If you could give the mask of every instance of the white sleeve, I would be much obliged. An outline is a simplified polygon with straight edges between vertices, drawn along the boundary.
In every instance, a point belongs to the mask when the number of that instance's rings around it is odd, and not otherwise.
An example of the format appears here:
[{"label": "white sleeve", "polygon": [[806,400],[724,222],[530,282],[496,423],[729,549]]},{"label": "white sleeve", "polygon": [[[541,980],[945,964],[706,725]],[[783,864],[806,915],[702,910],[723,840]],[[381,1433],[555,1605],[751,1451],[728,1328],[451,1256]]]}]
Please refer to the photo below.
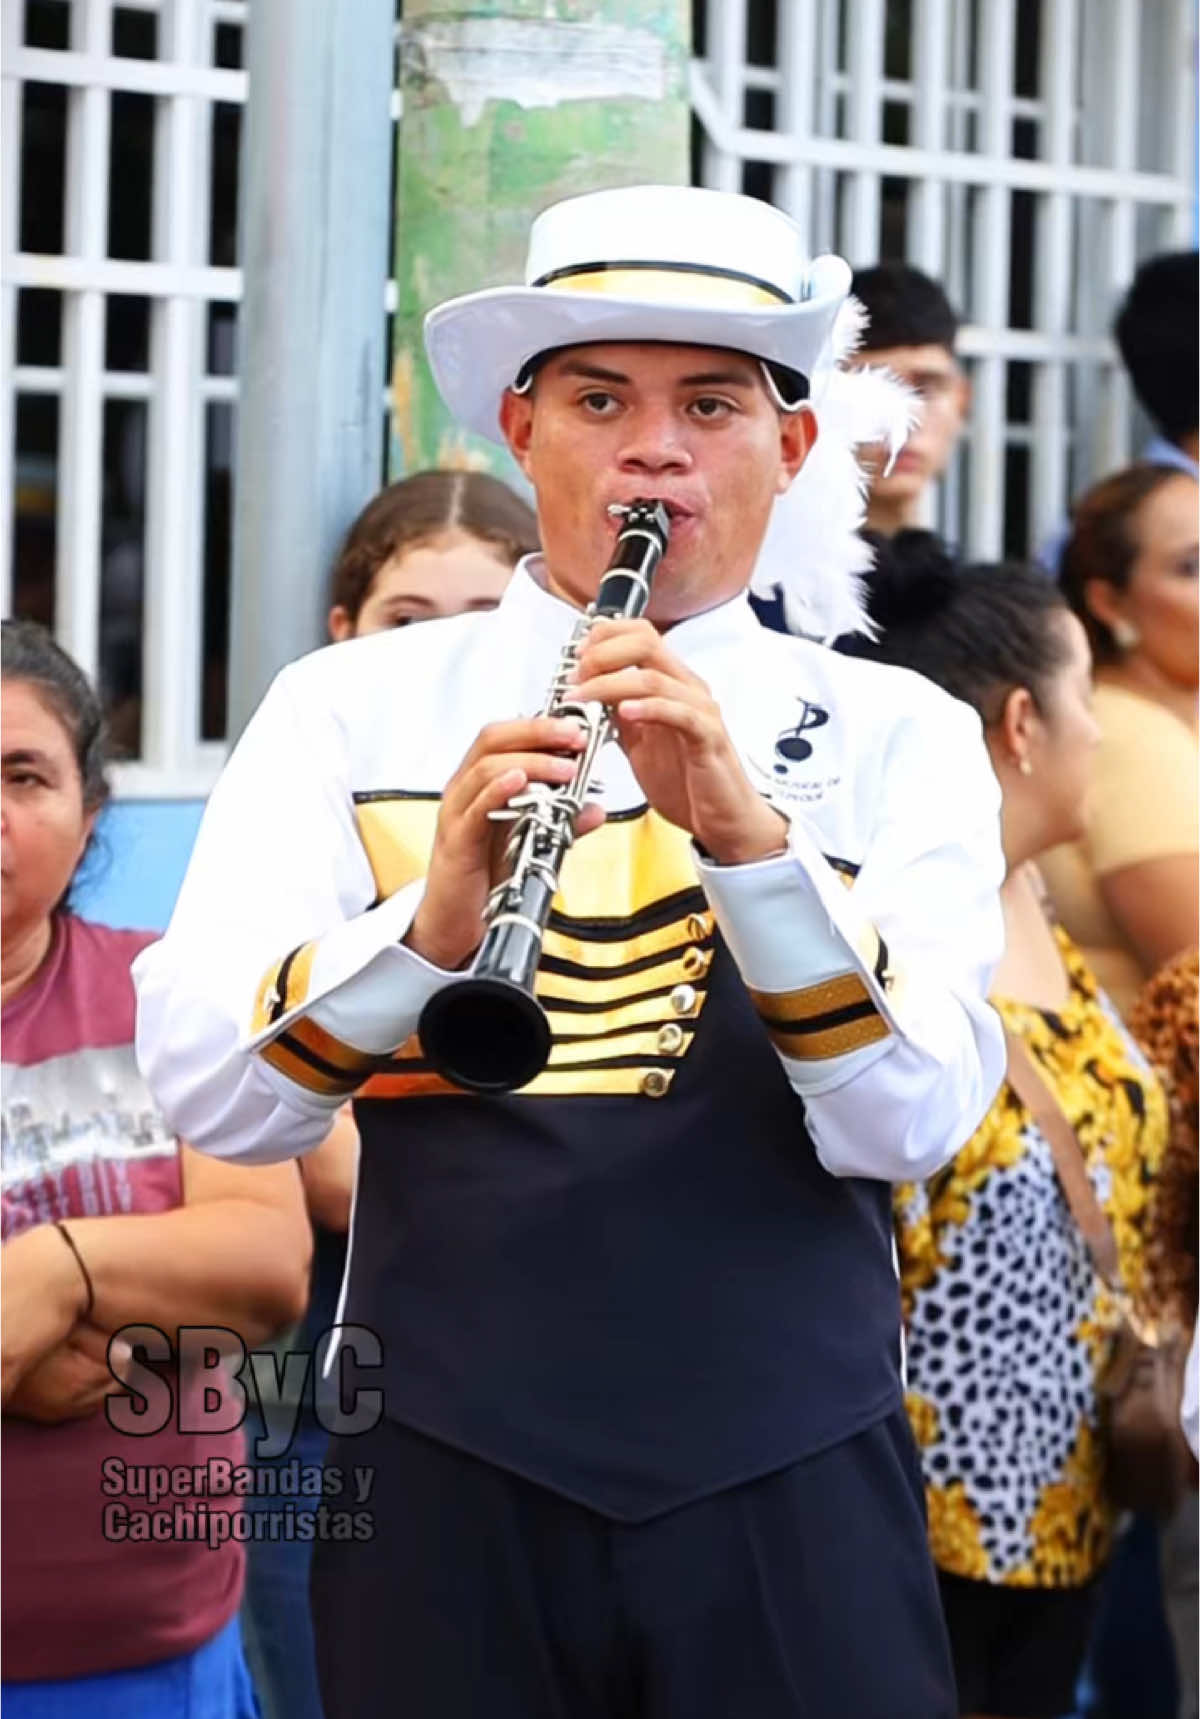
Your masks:
[{"label": "white sleeve", "polygon": [[886,793],[861,867],[848,888],[793,813],[787,853],[754,865],[724,868],[700,861],[700,878],[726,942],[804,1107],[818,1156],[831,1173],[897,1182],[923,1179],[952,1157],[983,1119],[1004,1075],[1005,1049],[1000,1020],[986,1000],[991,973],[1004,945],[998,890],[1003,879],[999,791],[974,713],[948,699],[936,723],[909,723],[897,734],[883,768]]},{"label": "white sleeve", "polygon": [[307,690],[292,668],[281,672],[248,727],[210,798],[175,911],[163,940],[145,950],[132,968],[138,995],[137,1050],[139,1065],[171,1129],[202,1151],[251,1163],[277,1161],[308,1150],[325,1138],[335,1109],[371,1075],[376,1059],[410,1037],[424,1002],[449,977],[400,945],[420,901],[423,881],[415,879],[382,902],[356,828],[340,727],[335,720],[309,721]]}]

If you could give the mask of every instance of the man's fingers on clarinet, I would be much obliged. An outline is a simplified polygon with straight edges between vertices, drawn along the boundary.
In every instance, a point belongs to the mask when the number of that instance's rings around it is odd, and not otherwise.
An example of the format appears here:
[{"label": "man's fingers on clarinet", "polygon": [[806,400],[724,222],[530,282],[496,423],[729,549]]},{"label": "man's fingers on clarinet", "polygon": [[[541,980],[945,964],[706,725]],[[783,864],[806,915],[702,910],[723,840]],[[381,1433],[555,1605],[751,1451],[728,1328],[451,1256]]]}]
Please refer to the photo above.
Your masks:
[{"label": "man's fingers on clarinet", "polygon": [[573,718],[537,717],[489,724],[482,729],[467,754],[458,774],[462,775],[483,759],[506,754],[576,752],[582,748],[584,739],[579,723]]},{"label": "man's fingers on clarinet", "polygon": [[482,729],[463,762],[444,790],[442,801],[442,820],[465,813],[498,771],[522,769],[530,779],[557,783],[569,780],[575,768],[574,758],[585,742],[579,723],[572,719],[535,718],[514,722],[492,724]]},{"label": "man's fingers on clarinet", "polygon": [[623,740],[632,739],[640,727],[654,725],[673,729],[687,740],[703,748],[716,741],[718,732],[700,709],[675,698],[657,696],[622,698],[616,706],[618,735]]},{"label": "man's fingers on clarinet", "polygon": [[499,810],[510,798],[519,793],[531,782],[542,782],[556,787],[571,781],[576,769],[575,760],[548,753],[523,752],[482,759],[463,778],[460,791],[447,808],[450,823],[457,822],[471,840],[484,839],[490,832],[490,813]]},{"label": "man's fingers on clarinet", "polygon": [[628,665],[620,669],[598,675],[580,683],[577,693],[581,700],[596,701],[611,707],[626,699],[653,697],[672,700],[696,707],[711,703],[706,690],[699,684],[680,681],[657,668],[643,665]]},{"label": "man's fingers on clarinet", "polygon": [[595,623],[581,652],[576,677],[579,687],[588,680],[626,668],[640,667],[654,670],[680,684],[707,692],[705,684],[671,653],[661,636],[651,624],[643,620],[630,621],[599,621]]}]

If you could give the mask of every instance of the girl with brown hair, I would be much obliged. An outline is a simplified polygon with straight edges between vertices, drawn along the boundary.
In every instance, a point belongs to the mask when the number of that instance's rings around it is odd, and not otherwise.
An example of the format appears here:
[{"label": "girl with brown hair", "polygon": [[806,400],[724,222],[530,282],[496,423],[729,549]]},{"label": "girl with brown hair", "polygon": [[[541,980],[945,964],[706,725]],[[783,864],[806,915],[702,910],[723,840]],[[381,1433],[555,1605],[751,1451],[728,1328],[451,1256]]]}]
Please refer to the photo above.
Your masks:
[{"label": "girl with brown hair", "polygon": [[368,504],[350,528],[332,573],[329,630],[335,643],[389,627],[495,606],[518,560],[539,547],[534,511],[502,481],[483,472],[428,470],[387,486]]}]

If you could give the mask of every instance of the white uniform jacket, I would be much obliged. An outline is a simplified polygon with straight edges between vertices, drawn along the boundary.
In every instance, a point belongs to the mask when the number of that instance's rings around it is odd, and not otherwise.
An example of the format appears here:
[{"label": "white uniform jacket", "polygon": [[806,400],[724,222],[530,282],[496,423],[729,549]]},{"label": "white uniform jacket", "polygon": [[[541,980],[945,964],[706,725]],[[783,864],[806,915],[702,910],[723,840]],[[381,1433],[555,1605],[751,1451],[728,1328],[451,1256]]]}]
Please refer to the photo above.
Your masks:
[{"label": "white uniform jacket", "polygon": [[[624,1094],[669,1104],[673,1067],[690,1054],[705,1001],[705,970],[718,934],[728,948],[803,1105],[819,1159],[833,1175],[896,1180],[926,1177],[968,1140],[996,1093],[1006,1063],[1001,1027],[985,996],[1002,945],[999,793],[975,714],[915,674],[854,660],[762,628],[743,596],[670,629],[669,647],[712,688],[751,780],[791,821],[786,855],[727,869],[702,860],[688,836],[649,811],[625,757],[613,743],[599,761],[608,823],[569,850],[545,952],[567,979],[544,973],[538,988],[557,1033],[571,1031],[527,1095]],[[578,613],[541,587],[537,559],[521,564],[499,608],[325,648],[281,671],[214,790],[166,937],[137,960],[139,1062],[172,1129],[204,1151],[250,1163],[283,1159],[319,1144],[337,1107],[350,1093],[395,1097],[439,1090],[413,1035],[424,1000],[449,979],[400,943],[419,903],[440,793],[484,723],[537,712]]]}]

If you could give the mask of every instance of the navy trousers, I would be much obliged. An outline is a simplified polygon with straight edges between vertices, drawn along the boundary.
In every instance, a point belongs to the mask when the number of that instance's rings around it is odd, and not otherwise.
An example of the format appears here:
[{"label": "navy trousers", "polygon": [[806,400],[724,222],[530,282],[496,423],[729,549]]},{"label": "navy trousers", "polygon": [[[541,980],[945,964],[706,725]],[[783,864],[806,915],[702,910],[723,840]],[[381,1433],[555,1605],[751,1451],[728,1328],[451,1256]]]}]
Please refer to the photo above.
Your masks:
[{"label": "navy trousers", "polygon": [[374,1538],[368,1543],[318,1544],[312,1589],[318,1664],[326,1719],[738,1719],[956,1719],[953,1673],[925,1530],[923,1486],[907,1420],[899,1411],[855,1437],[796,1465],[637,1525],[616,1523],[552,1492],[385,1420],[368,1436],[333,1443],[327,1461],[350,1474],[355,1464],[374,1466]]}]

